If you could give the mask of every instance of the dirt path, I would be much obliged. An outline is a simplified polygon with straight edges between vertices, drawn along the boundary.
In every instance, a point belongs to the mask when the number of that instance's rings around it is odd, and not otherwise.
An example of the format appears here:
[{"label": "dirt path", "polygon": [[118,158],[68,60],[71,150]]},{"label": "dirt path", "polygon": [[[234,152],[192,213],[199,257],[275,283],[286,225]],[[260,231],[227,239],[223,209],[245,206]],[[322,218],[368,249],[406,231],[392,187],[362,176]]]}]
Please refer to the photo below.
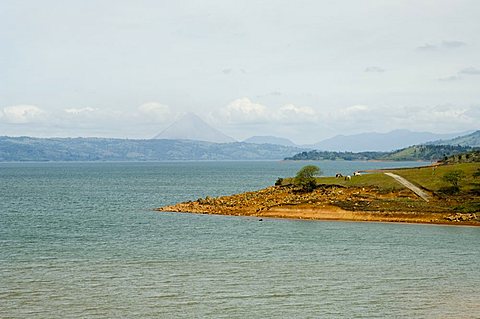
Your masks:
[{"label": "dirt path", "polygon": [[403,185],[411,190],[416,194],[423,199],[428,202],[430,200],[431,196],[427,193],[404,178],[398,175],[391,173],[387,172],[383,174],[385,174],[393,178]]}]

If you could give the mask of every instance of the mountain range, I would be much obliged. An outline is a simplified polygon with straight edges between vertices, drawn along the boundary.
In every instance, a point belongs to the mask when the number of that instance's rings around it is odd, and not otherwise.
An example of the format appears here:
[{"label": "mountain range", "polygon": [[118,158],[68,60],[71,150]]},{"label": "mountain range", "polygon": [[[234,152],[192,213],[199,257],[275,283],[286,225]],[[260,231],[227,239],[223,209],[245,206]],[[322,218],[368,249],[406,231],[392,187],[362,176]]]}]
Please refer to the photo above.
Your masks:
[{"label": "mountain range", "polygon": [[[461,133],[439,134],[427,132],[414,132],[407,130],[395,130],[385,133],[370,132],[351,135],[339,135],[323,140],[311,145],[299,145],[286,138],[273,136],[253,136],[244,140],[243,143],[260,144],[268,144],[302,148],[303,149],[316,149],[324,151],[335,151],[339,152],[344,151],[356,152],[369,151],[390,151],[399,149],[414,145],[424,144],[430,142],[441,140],[446,142],[449,139],[464,135],[468,133]],[[228,136],[217,129],[211,126],[194,113],[188,113],[177,120],[153,138],[155,139],[186,140],[202,141],[214,143],[231,143],[237,141],[233,138]]]},{"label": "mountain range", "polygon": [[[360,155],[368,159],[378,159],[380,155],[375,153],[397,150],[402,151],[396,158],[410,158],[414,155],[422,157],[428,156],[435,157],[439,154],[465,151],[460,147],[480,147],[480,130],[464,136],[460,133],[446,134],[437,134],[426,132],[413,132],[406,130],[397,130],[386,133],[365,133],[347,136],[339,135],[312,145],[296,145],[288,139],[272,136],[253,136],[240,143],[212,127],[195,114],[188,113],[150,140],[111,139],[107,138],[60,138],[0,137],[0,161],[150,161],[173,160],[276,160],[297,155],[298,159],[323,158],[357,159]],[[458,148],[415,148],[407,149],[413,145],[450,145]],[[346,152],[349,154],[334,154],[339,152]],[[352,152],[364,152],[359,155]],[[320,150],[311,152],[308,150]]]},{"label": "mountain range", "polygon": [[470,134],[456,137],[449,140],[439,140],[428,143],[426,144],[439,145],[458,145],[463,146],[480,147],[480,130],[478,130]]},{"label": "mountain range", "polygon": [[466,133],[437,134],[428,132],[414,132],[407,130],[395,130],[387,133],[364,133],[352,135],[339,135],[322,141],[312,145],[312,148],[327,151],[350,151],[354,152],[371,151],[391,151],[407,147],[413,145],[423,144],[429,142],[442,139],[449,139],[460,136]]},{"label": "mountain range", "polygon": [[286,138],[277,137],[273,136],[253,136],[251,137],[246,139],[242,142],[248,143],[259,144],[269,144],[287,146],[291,146],[302,147],[299,145],[297,145],[290,140]]},{"label": "mountain range", "polygon": [[279,160],[303,150],[299,148],[268,144],[262,145],[238,142],[230,143],[215,143],[202,141],[159,139],[140,140],[97,138],[43,138],[21,137],[5,137],[0,137],[0,162],[13,161],[157,161],[180,160]]}]

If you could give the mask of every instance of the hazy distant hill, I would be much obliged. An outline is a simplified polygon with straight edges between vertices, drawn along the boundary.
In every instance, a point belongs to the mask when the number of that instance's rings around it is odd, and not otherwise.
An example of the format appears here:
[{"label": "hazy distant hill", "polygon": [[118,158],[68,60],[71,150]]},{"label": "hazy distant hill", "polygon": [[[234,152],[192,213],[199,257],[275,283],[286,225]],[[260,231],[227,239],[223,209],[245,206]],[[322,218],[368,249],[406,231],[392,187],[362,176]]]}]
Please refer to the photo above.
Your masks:
[{"label": "hazy distant hill", "polygon": [[386,154],[379,159],[389,160],[406,161],[424,160],[431,161],[436,161],[445,159],[445,158],[453,155],[466,153],[472,151],[472,148],[467,146],[451,145],[417,145],[409,147]]},{"label": "hazy distant hill", "polygon": [[368,151],[390,151],[399,149],[413,145],[421,144],[440,139],[447,139],[461,135],[461,133],[443,134],[438,134],[426,132],[414,132],[407,130],[396,130],[386,133],[364,133],[346,136],[344,135],[340,135],[322,141],[313,145],[314,148],[322,150],[335,151],[351,151],[355,152]]},{"label": "hazy distant hill", "polygon": [[0,161],[151,161],[174,160],[275,160],[290,156],[301,151],[300,148],[266,144],[262,145],[235,142],[222,144],[188,140],[167,140],[163,139],[139,140],[95,138],[42,138],[20,137],[0,137]]},{"label": "hazy distant hill", "polygon": [[290,140],[286,138],[277,137],[273,136],[253,136],[243,141],[246,143],[261,144],[270,144],[288,146],[298,146]]},{"label": "hazy distant hill", "polygon": [[216,143],[226,143],[235,142],[235,140],[209,125],[194,113],[186,113],[183,117],[176,121],[163,131],[153,138],[156,139],[189,140],[204,141]]},{"label": "hazy distant hill", "polygon": [[478,130],[470,134],[453,138],[448,140],[440,140],[432,142],[426,144],[439,145],[458,145],[463,146],[480,147],[480,130]]},{"label": "hazy distant hill", "polygon": [[468,146],[450,145],[416,145],[390,152],[377,152],[373,151],[355,152],[317,151],[319,150],[305,151],[298,153],[293,156],[285,158],[285,160],[375,160],[398,161],[438,161],[454,155],[475,151],[476,150]]}]

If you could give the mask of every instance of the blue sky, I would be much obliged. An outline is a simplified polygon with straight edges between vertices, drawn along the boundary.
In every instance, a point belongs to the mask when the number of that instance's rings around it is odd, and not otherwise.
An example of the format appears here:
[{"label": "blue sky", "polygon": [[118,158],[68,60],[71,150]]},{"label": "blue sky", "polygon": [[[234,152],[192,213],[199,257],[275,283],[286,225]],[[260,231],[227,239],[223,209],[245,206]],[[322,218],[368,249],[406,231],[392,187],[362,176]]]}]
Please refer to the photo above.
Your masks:
[{"label": "blue sky", "polygon": [[146,1],[76,0],[64,1],[2,0],[0,7],[0,135],[63,136],[90,136],[151,138],[185,112],[194,112],[216,128],[239,140],[255,135],[273,135],[287,137],[299,143],[310,143],[338,134],[350,134],[368,131],[384,132],[402,128],[418,131],[447,132],[480,129],[480,18],[480,1],[282,1]]}]

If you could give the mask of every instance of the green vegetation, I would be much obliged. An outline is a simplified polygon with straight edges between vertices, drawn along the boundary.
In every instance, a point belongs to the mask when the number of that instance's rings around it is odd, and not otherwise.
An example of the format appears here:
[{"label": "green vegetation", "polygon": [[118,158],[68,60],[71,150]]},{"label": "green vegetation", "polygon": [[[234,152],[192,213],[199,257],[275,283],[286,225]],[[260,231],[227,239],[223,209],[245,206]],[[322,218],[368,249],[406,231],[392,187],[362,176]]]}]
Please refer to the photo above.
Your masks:
[{"label": "green vegetation", "polygon": [[285,160],[370,160],[377,159],[387,153],[384,152],[361,152],[357,153],[351,152],[339,152],[323,151],[313,150],[311,151],[305,151],[297,154],[291,157],[285,158]]},{"label": "green vegetation", "polygon": [[463,171],[459,170],[454,170],[448,172],[443,175],[442,179],[446,182],[451,184],[453,186],[451,186],[449,191],[453,193],[458,193],[460,190],[459,186],[459,182],[465,177],[465,173]]},{"label": "green vegetation", "polygon": [[430,166],[408,169],[404,169],[392,170],[392,172],[401,176],[420,187],[427,190],[440,195],[443,188],[450,186],[450,183],[444,180],[443,176],[448,173],[455,171],[463,171],[466,177],[459,181],[458,185],[462,190],[462,192],[469,192],[472,188],[472,184],[474,181],[473,173],[479,168],[480,163],[459,163],[461,164]]},{"label": "green vegetation", "polygon": [[472,148],[467,146],[435,145],[418,145],[391,152],[361,152],[357,153],[349,152],[335,152],[312,150],[314,151],[305,151],[297,154],[291,157],[285,158],[285,160],[377,160],[400,161],[415,161],[419,160],[426,161],[432,161],[445,160],[450,156],[457,154],[462,154],[468,152],[475,153]]},{"label": "green vegetation", "polygon": [[474,150],[469,152],[449,156],[449,157],[442,159],[442,163],[448,164],[461,163],[467,163],[480,162],[480,151],[478,150]]},{"label": "green vegetation", "polygon": [[434,161],[443,160],[450,156],[457,154],[465,153],[471,151],[473,148],[466,146],[438,145],[416,145],[418,146],[413,146],[384,155],[380,159],[386,160],[405,161],[419,160]]},{"label": "green vegetation", "polygon": [[[353,176],[349,179],[332,177],[315,177],[316,189],[328,189],[332,187],[339,187],[352,194],[350,200],[336,201],[335,205],[348,209],[378,210],[389,211],[440,212],[450,211],[457,213],[480,213],[480,161],[469,162],[473,157],[462,154],[455,156],[457,162],[460,158],[463,162],[451,164],[443,164],[423,167],[374,171],[357,176]],[[429,202],[420,199],[410,191],[390,176],[384,174],[384,172],[391,172],[403,177],[428,193],[433,197]],[[295,178],[284,178],[278,180],[278,185],[295,185]],[[373,190],[382,197],[370,197],[365,203],[362,198],[367,196]],[[367,202],[371,203],[367,206],[361,206]]]},{"label": "green vegetation", "polygon": [[369,173],[367,174],[363,174],[360,176],[352,176],[351,180],[346,180],[343,178],[327,177],[323,177],[317,178],[317,185],[336,185],[346,187],[374,187],[383,193],[405,189],[405,187],[394,180],[390,177],[382,173]]},{"label": "green vegetation", "polygon": [[467,135],[458,137],[448,140],[441,140],[433,142],[427,144],[438,145],[456,145],[463,146],[480,147],[480,130],[479,130]]},{"label": "green vegetation", "polygon": [[424,167],[413,169],[404,169],[394,170],[393,172],[405,178],[414,184],[432,193],[435,197],[446,205],[453,205],[454,209],[460,212],[480,212],[480,186],[475,175],[480,168],[480,163],[475,162],[473,163],[468,163],[448,164],[430,167]]},{"label": "green vegetation", "polygon": [[314,165],[307,165],[300,169],[297,173],[294,179],[294,184],[299,187],[304,191],[306,192],[310,192],[314,190],[317,184],[316,181],[315,176],[320,174],[321,176],[322,172],[319,167],[318,167]]},{"label": "green vegetation", "polygon": [[262,145],[245,143],[228,143],[220,144],[207,142],[187,140],[164,140],[158,139],[140,140],[98,138],[42,138],[20,137],[0,137],[0,162],[5,161],[152,161],[175,160],[254,160],[265,159],[276,160],[281,159],[288,155],[298,153],[301,149],[293,147],[266,144]]}]

